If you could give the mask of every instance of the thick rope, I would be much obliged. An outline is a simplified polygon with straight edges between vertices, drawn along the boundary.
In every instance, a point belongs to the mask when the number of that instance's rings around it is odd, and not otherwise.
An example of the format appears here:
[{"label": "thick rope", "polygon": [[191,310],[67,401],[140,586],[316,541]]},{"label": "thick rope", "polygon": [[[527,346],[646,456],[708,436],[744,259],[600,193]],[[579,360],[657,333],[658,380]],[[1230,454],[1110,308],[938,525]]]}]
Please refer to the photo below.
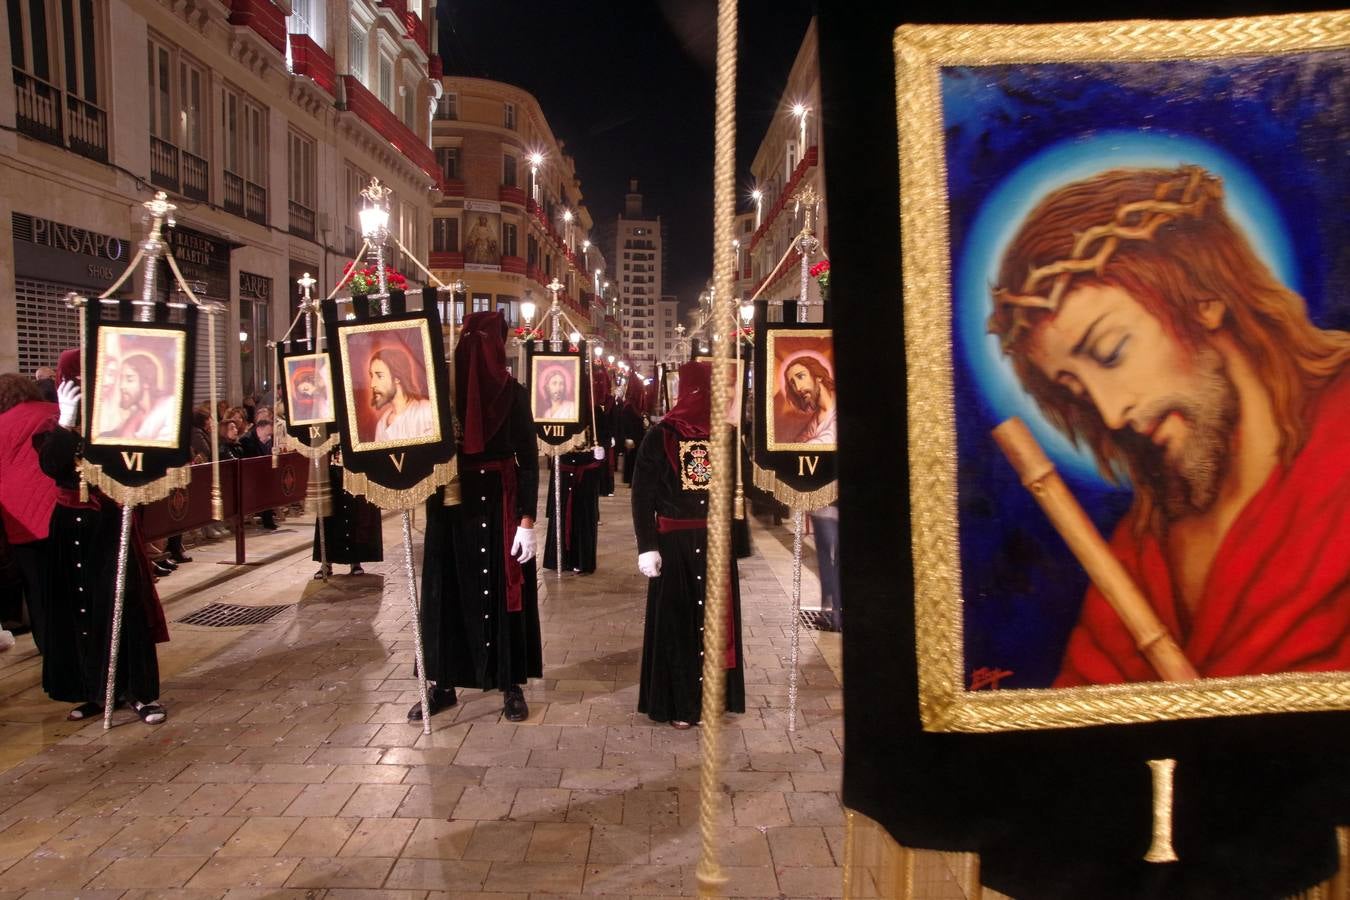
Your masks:
[{"label": "thick rope", "polygon": [[[724,803],[720,785],[722,720],[725,708],[726,654],[726,611],[730,597],[731,545],[732,436],[724,414],[729,396],[728,365],[715,364],[711,386],[711,423],[713,474],[709,501],[701,731],[700,814],[701,856],[696,872],[700,897],[719,896],[727,880],[718,859],[719,820]],[[735,94],[737,59],[737,0],[718,0],[718,14],[713,225],[715,296],[726,299],[733,295],[733,259],[723,249],[732,245],[735,199]],[[732,341],[726,317],[713,315],[714,357],[721,364],[729,358]]]}]

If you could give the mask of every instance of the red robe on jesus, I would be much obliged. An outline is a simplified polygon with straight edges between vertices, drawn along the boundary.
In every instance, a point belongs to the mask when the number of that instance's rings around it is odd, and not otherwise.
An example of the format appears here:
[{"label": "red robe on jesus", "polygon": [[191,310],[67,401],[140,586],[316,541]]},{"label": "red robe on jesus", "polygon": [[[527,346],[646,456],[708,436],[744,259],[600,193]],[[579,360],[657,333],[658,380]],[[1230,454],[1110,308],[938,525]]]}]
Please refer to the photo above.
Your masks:
[{"label": "red robe on jesus", "polygon": [[[1127,514],[1117,528],[1110,545],[1202,678],[1350,669],[1350,414],[1350,374],[1341,374],[1315,402],[1309,438],[1289,467],[1278,467],[1234,521],[1215,556],[1193,620],[1174,592],[1167,562],[1156,535],[1147,531],[1136,534],[1135,514]],[[1072,630],[1055,687],[1157,680],[1157,676],[1099,590],[1089,586],[1077,626]]]}]

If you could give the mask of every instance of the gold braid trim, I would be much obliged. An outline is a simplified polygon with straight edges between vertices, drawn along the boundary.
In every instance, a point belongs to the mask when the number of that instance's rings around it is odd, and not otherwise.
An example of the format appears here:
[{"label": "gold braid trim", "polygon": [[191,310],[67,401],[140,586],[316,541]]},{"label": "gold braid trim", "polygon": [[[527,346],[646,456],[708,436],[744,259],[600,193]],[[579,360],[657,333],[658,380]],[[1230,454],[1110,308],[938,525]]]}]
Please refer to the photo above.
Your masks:
[{"label": "gold braid trim", "polygon": [[[1005,348],[1029,326],[1022,309],[1057,310],[1074,275],[1091,272],[1099,275],[1122,241],[1151,241],[1161,226],[1184,216],[1203,217],[1210,200],[1217,202],[1224,196],[1221,182],[1197,166],[1182,166],[1176,178],[1160,183],[1155,189],[1154,199],[1124,203],[1117,210],[1110,222],[1091,227],[1078,234],[1069,257],[1030,269],[1019,294],[1002,287],[992,290],[997,307],[1014,307],[1015,322],[1004,337]],[[1051,281],[1049,291],[1044,295],[1035,293],[1046,279]],[[1178,188],[1181,192],[1179,200],[1167,200]],[[995,323],[991,317],[990,332],[995,331]]]},{"label": "gold braid trim", "polygon": [[537,439],[540,452],[550,456],[558,456],[582,449],[587,445],[587,434],[583,431],[561,444],[556,445],[548,443],[541,439]]},{"label": "gold braid trim", "polygon": [[345,491],[355,496],[364,496],[381,509],[405,510],[414,508],[435,493],[437,489],[455,479],[458,474],[458,458],[454,457],[449,462],[436,465],[430,475],[409,488],[403,489],[393,489],[371,482],[365,474],[353,472],[349,469],[343,468],[342,486]]},{"label": "gold braid trim", "polygon": [[314,446],[307,445],[288,434],[285,437],[285,445],[283,452],[295,452],[308,459],[312,460],[326,455],[339,444],[340,436],[336,433],[328,436],[321,444]]},{"label": "gold braid trim", "polygon": [[809,512],[828,506],[838,499],[838,484],[836,480],[810,492],[800,492],[781,482],[773,471],[764,468],[752,460],[753,472],[753,481],[756,487],[770,493],[792,512]]},{"label": "gold braid trim", "polygon": [[163,477],[147,484],[135,487],[125,486],[105,473],[100,465],[86,460],[80,460],[78,468],[83,480],[123,506],[133,506],[149,504],[165,498],[176,488],[188,488],[191,481],[191,465],[168,469]]}]

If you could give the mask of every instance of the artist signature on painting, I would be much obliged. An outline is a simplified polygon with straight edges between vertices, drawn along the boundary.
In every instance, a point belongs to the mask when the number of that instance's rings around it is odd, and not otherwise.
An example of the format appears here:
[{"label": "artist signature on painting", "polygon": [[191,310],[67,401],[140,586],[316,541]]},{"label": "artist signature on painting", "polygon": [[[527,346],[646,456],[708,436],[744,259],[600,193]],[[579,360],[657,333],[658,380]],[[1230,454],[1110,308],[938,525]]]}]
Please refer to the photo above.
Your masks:
[{"label": "artist signature on painting", "polygon": [[988,667],[980,667],[971,673],[969,690],[974,691],[984,689],[996,690],[1002,680],[1012,676],[1014,671]]}]

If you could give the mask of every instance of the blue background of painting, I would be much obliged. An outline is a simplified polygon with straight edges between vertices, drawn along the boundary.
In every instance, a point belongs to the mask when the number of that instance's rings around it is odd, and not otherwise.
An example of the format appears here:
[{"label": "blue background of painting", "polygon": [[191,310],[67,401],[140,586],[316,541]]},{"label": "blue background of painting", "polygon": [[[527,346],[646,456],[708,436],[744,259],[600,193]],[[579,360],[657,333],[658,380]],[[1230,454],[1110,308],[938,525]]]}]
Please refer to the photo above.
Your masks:
[{"label": "blue background of painting", "polygon": [[1025,417],[1102,533],[1109,536],[1130,502],[1130,493],[1099,478],[1092,463],[1047,425],[1021,393],[993,338],[983,332],[999,256],[1026,212],[1050,188],[1114,166],[1199,164],[1224,178],[1227,208],[1273,271],[1306,298],[1313,320],[1323,327],[1350,328],[1350,82],[1345,61],[1330,54],[1307,54],[1288,58],[1140,64],[1061,64],[945,68],[941,80],[947,158],[954,313],[953,354],[958,450],[958,516],[964,604],[966,675],[984,666],[1013,671],[1001,687],[1046,687],[1053,679],[1088,580],[988,435],[1009,414]]}]

